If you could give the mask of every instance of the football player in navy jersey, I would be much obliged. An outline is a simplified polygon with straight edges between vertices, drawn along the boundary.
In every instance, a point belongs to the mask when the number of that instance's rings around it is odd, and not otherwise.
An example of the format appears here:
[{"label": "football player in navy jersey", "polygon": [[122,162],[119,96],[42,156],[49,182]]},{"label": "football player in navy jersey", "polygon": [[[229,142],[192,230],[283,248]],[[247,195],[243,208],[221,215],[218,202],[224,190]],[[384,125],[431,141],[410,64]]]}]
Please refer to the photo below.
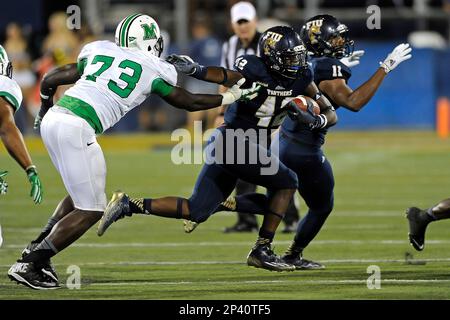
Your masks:
[{"label": "football player in navy jersey", "polygon": [[[278,149],[279,159],[288,167],[296,172],[299,182],[299,192],[310,210],[300,222],[294,240],[282,258],[285,262],[295,265],[297,269],[320,269],[324,268],[323,264],[304,259],[302,255],[303,251],[314,238],[320,230],[333,208],[334,199],[333,195],[334,181],[332,169],[321,148],[325,141],[327,128],[313,129],[297,121],[287,117],[281,126],[279,133],[279,144],[272,143],[272,152],[277,153],[274,149]],[[354,90],[349,87],[347,82],[351,75],[350,67],[342,63],[340,59],[352,56],[353,48],[353,42],[348,35],[348,28],[331,15],[318,15],[308,20],[301,29],[301,37],[311,55],[310,61],[314,74],[314,81],[322,92],[332,103],[335,108],[343,107],[354,112],[361,110],[371,99],[389,72],[393,70],[402,62],[411,58],[409,44],[400,44],[390,53],[371,78]],[[230,197],[217,210],[226,210],[246,212],[257,214],[267,211],[267,197],[263,194],[254,193],[235,197]],[[269,197],[272,191],[268,190]]]},{"label": "football player in navy jersey", "polygon": [[[272,130],[278,127],[289,110],[307,127],[318,130],[336,124],[337,118],[334,109],[328,99],[321,95],[313,80],[313,75],[307,64],[307,51],[298,33],[288,27],[274,27],[267,30],[261,37],[259,48],[261,58],[254,55],[244,55],[235,60],[235,72],[218,67],[206,67],[198,65],[187,57],[173,56],[169,59],[180,71],[200,79],[229,86],[245,78],[242,88],[251,87],[257,84],[262,87],[255,99],[231,104],[225,113],[225,123],[214,131],[205,149],[206,160],[190,198],[168,197],[157,199],[132,198],[122,192],[115,193],[107,208],[99,225],[98,234],[101,235],[111,223],[125,216],[129,216],[133,213],[150,214],[171,218],[186,219],[199,223],[205,221],[232,192],[238,178],[255,184],[264,186],[272,191],[267,200],[267,206],[257,242],[247,257],[247,265],[278,271],[293,271],[295,267],[282,261],[270,248],[275,232],[298,185],[296,174],[282,163],[264,147],[264,141],[268,141]],[[299,95],[307,95],[316,99],[321,109],[321,114],[316,115],[311,111],[298,109],[289,101]],[[257,154],[257,162],[252,159]],[[244,151],[242,156],[239,149]]]}]

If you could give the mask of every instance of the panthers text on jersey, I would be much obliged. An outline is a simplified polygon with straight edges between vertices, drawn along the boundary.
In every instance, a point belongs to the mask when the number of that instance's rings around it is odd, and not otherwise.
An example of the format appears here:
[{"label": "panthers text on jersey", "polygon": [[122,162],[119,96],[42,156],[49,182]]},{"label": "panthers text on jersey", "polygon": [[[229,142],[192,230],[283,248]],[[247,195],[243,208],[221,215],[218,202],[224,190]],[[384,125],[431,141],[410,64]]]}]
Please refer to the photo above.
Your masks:
[{"label": "panthers text on jersey", "polygon": [[120,47],[109,41],[95,41],[84,46],[78,57],[78,67],[81,77],[72,88],[68,89],[65,94],[56,104],[69,109],[74,113],[83,118],[95,129],[96,133],[101,133],[114,125],[128,112],[140,104],[152,93],[157,93],[164,95],[162,82],[175,86],[177,81],[177,73],[174,66],[148,52]]},{"label": "panthers text on jersey", "polygon": [[[339,59],[328,57],[318,57],[310,59],[314,75],[314,81],[318,87],[320,82],[328,80],[343,79],[347,82],[351,75],[351,69],[338,60]],[[288,117],[283,123],[281,127],[282,132],[286,134],[286,135],[304,143],[314,145],[320,145],[324,144],[327,131],[327,129],[315,130],[311,130],[305,125],[303,125],[293,120]],[[341,107],[338,105],[327,96],[327,97],[333,105],[335,109]]]}]

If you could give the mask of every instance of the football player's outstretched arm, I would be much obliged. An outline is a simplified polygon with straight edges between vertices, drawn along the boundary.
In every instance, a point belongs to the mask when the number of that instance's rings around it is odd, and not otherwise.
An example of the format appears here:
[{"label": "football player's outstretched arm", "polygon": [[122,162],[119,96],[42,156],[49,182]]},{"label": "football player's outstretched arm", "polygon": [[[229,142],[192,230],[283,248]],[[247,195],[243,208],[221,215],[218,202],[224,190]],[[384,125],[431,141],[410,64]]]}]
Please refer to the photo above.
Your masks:
[{"label": "football player's outstretched arm", "polygon": [[189,56],[177,55],[174,54],[167,57],[166,60],[170,63],[174,65],[177,71],[193,77],[200,80],[218,84],[222,85],[226,87],[230,87],[237,83],[243,76],[239,72],[231,70],[221,67],[211,66],[207,67],[203,66],[192,60]]},{"label": "football player's outstretched arm", "polygon": [[244,83],[245,79],[242,79],[225,92],[220,94],[194,94],[180,87],[173,87],[166,83],[162,85],[163,87],[155,92],[155,93],[159,95],[167,102],[175,107],[183,109],[191,112],[211,109],[226,104],[230,104],[237,100],[248,99],[253,99],[257,94],[260,87],[255,85],[248,89],[241,89],[240,86]]},{"label": "football player's outstretched arm", "polygon": [[380,67],[372,76],[370,79],[353,91],[346,83],[344,79],[323,80],[319,85],[320,90],[333,100],[337,104],[350,110],[356,112],[362,109],[370,100],[378,89],[386,75],[385,71]]},{"label": "football player's outstretched arm", "polygon": [[35,203],[40,203],[42,200],[42,186],[35,167],[32,162],[31,158],[25,144],[21,133],[15,124],[13,107],[1,97],[0,99],[0,137],[8,152],[24,170],[25,170],[32,188],[30,195],[32,196]]},{"label": "football player's outstretched arm", "polygon": [[319,85],[320,90],[327,94],[334,102],[352,111],[356,112],[362,109],[370,100],[378,89],[387,74],[396,68],[400,63],[409,59],[412,57],[411,52],[412,50],[409,46],[409,44],[400,44],[388,55],[384,62],[380,62],[380,66],[370,79],[353,91],[346,83],[344,79],[337,79],[322,81]]},{"label": "football player's outstretched arm", "polygon": [[39,127],[42,119],[46,113],[53,105],[53,97],[59,85],[66,85],[74,83],[81,78],[76,63],[72,63],[54,69],[49,72],[44,76],[42,81],[40,90],[41,102],[41,107],[38,115],[35,120],[35,130]]},{"label": "football player's outstretched arm", "polygon": [[317,102],[321,110],[320,116],[322,121],[318,128],[325,127],[330,127],[336,124],[338,119],[334,108],[329,100],[324,96],[321,93],[314,82],[311,82],[305,91],[306,94]]}]

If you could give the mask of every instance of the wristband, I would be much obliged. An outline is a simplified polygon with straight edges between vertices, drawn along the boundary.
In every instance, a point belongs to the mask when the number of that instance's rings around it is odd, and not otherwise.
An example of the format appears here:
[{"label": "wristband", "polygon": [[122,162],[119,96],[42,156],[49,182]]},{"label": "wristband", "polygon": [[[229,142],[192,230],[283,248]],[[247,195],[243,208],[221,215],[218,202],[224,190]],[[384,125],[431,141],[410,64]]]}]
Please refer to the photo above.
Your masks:
[{"label": "wristband", "polygon": [[30,170],[31,171],[37,172],[36,171],[36,167],[35,165],[32,165],[28,166],[25,170],[28,175]]},{"label": "wristband", "polygon": [[201,65],[197,65],[199,66],[197,67],[192,75],[195,78],[200,80],[204,80],[206,77],[207,71],[207,67]]},{"label": "wristband", "polygon": [[228,79],[228,77],[227,72],[225,68],[221,67],[221,69],[223,73],[224,79],[223,81],[218,84],[223,85],[226,83],[227,83]]}]

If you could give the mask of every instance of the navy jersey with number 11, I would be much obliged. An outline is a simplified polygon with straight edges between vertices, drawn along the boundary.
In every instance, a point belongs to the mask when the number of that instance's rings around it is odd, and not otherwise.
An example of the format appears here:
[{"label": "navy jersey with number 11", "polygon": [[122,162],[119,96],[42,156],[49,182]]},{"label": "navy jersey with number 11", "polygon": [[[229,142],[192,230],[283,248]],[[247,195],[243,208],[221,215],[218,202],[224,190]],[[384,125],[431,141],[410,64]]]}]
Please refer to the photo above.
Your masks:
[{"label": "navy jersey with number 11", "polygon": [[313,80],[312,71],[306,68],[297,79],[289,79],[275,76],[271,73],[262,59],[254,55],[245,55],[236,59],[234,68],[247,80],[242,87],[245,88],[251,87],[252,83],[259,83],[262,87],[255,99],[248,101],[238,101],[230,105],[225,114],[225,122],[229,127],[246,129],[253,128],[258,128],[275,129],[281,124],[287,113],[284,107],[293,97],[305,94],[304,91]]}]

